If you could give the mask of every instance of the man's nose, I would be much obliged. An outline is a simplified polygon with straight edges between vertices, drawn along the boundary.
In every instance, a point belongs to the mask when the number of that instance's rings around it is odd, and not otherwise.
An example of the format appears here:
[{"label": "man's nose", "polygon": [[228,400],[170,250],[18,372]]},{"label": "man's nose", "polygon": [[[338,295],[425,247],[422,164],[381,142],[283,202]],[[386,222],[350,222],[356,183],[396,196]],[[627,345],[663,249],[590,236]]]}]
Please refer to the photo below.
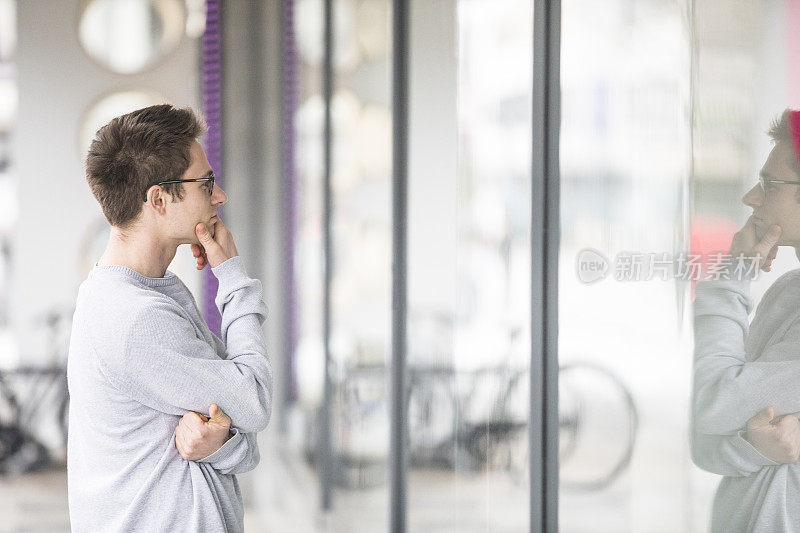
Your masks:
[{"label": "man's nose", "polygon": [[764,199],[764,195],[760,183],[758,183],[752,188],[743,196],[742,201],[744,204],[750,207],[757,207],[762,205]]},{"label": "man's nose", "polygon": [[213,191],[212,200],[212,204],[216,206],[222,205],[227,203],[228,199],[227,195],[221,187],[215,186]]}]

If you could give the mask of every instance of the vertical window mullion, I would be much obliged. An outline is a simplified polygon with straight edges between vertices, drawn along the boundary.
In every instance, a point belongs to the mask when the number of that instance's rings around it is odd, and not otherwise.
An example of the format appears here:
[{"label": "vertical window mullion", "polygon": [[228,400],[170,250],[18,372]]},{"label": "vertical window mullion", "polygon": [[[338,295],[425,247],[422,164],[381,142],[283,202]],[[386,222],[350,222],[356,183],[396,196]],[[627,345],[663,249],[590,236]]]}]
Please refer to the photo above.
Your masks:
[{"label": "vertical window mullion", "polygon": [[324,257],[323,320],[324,372],[323,397],[320,425],[321,430],[319,459],[321,488],[321,503],[323,511],[330,511],[332,507],[333,463],[331,424],[330,420],[332,396],[330,339],[331,323],[332,238],[331,230],[332,202],[331,177],[332,173],[332,132],[331,113],[333,78],[333,31],[332,0],[324,0],[324,40],[323,81],[324,114],[323,139],[324,146],[323,153],[323,235]]},{"label": "vertical window mullion", "polygon": [[558,294],[559,210],[559,166],[560,88],[559,67],[560,41],[560,0],[534,0],[533,59],[533,91],[531,263],[531,375],[529,425],[530,499],[530,532],[556,532],[558,528]]},{"label": "vertical window mullion", "polygon": [[392,210],[393,265],[392,270],[392,339],[391,388],[390,491],[390,532],[395,533],[404,533],[406,529],[406,504],[408,457],[408,433],[405,398],[406,394],[407,306],[407,230],[408,164],[408,30],[409,0],[393,0],[392,32],[393,46],[392,124],[393,160]]}]

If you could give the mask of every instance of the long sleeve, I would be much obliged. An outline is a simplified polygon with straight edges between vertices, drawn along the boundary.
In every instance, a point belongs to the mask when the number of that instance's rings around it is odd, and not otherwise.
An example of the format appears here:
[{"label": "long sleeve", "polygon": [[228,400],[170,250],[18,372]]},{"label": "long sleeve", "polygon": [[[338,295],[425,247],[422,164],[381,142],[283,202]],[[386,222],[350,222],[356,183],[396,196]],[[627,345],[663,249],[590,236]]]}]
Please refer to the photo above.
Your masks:
[{"label": "long sleeve", "polygon": [[780,464],[763,455],[751,444],[744,437],[744,431],[739,431],[735,434],[723,436],[715,435],[707,435],[693,431],[691,445],[692,459],[695,465],[704,470],[713,473],[726,476],[747,476],[758,471],[765,466],[776,466]]},{"label": "long sleeve", "polygon": [[260,455],[257,442],[257,437],[256,433],[242,433],[236,428],[232,427],[231,431],[233,434],[230,439],[223,444],[223,446],[208,456],[197,461],[210,464],[214,469],[223,474],[239,474],[247,472],[255,468],[258,464],[260,460]]},{"label": "long sleeve", "polygon": [[[241,433],[238,428],[231,427],[232,437],[216,451],[208,456],[198,461],[210,464],[214,469],[223,474],[241,474],[252,470],[261,462],[256,433]],[[222,340],[212,333],[212,337],[217,353],[226,354],[227,350]]]},{"label": "long sleeve", "polygon": [[[238,428],[231,427],[232,436],[221,448],[208,456],[198,461],[210,464],[214,469],[223,474],[241,474],[252,470],[260,463],[260,455],[257,442],[257,433],[241,433]],[[226,353],[226,348],[221,339],[212,333],[212,337],[215,344],[217,353]]]},{"label": "long sleeve", "polygon": [[161,412],[182,416],[188,410],[205,413],[211,403],[215,403],[232,418],[233,426],[246,433],[257,432],[266,427],[270,419],[272,395],[272,370],[267,356],[261,325],[266,317],[266,307],[262,299],[261,283],[246,276],[241,259],[235,256],[213,269],[220,282],[216,303],[222,315],[222,339],[227,349],[227,359],[221,359],[212,346],[198,335],[185,310],[173,300],[164,295],[143,311],[132,317],[126,335],[126,349],[99,357],[101,368],[107,378],[118,390],[144,405]]},{"label": "long sleeve", "polygon": [[[749,475],[758,471],[765,466],[774,466],[778,464],[763,455],[743,437],[744,431],[738,431],[731,435],[707,435],[696,430],[696,420],[692,420],[691,443],[692,460],[699,468],[715,474],[740,477]],[[739,292],[743,299],[738,301],[744,305],[742,309],[738,304],[733,307],[734,311],[730,314],[736,326],[731,328],[729,336],[722,339],[709,339],[703,330],[699,331],[695,329],[696,345],[706,353],[716,353],[707,347],[708,342],[728,342],[722,349],[726,348],[736,354],[741,345],[742,361],[744,360],[744,338],[747,334],[749,303],[746,292]],[[705,311],[703,307],[707,295],[702,291],[697,295],[701,314]]]},{"label": "long sleeve", "polygon": [[760,357],[766,361],[746,362],[744,340],[748,332],[748,314],[751,307],[749,299],[749,281],[721,280],[698,283],[695,304],[695,353],[693,399],[693,422],[698,433],[714,435],[732,435],[745,426],[748,419],[770,404],[778,415],[800,411],[800,359],[795,359],[800,352],[800,324],[794,323],[779,342],[768,345]]}]

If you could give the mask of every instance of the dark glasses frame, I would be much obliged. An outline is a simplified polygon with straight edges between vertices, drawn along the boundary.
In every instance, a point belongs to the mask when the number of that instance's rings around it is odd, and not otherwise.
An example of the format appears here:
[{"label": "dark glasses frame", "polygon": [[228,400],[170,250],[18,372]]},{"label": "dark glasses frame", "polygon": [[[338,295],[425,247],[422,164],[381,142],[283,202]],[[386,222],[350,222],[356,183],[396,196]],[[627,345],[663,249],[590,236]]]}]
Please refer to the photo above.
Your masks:
[{"label": "dark glasses frame", "polygon": [[[169,180],[156,183],[155,185],[161,185],[178,183],[197,182],[210,182],[211,184],[209,190],[209,196],[213,195],[214,184],[215,182],[215,177],[213,171],[206,177],[191,179]],[[145,194],[145,202],[147,202],[147,197]]]},{"label": "dark glasses frame", "polygon": [[783,180],[764,177],[765,176],[760,176],[759,181],[761,188],[762,192],[766,195],[767,187],[766,187],[768,183],[777,184],[800,184],[800,181]]}]

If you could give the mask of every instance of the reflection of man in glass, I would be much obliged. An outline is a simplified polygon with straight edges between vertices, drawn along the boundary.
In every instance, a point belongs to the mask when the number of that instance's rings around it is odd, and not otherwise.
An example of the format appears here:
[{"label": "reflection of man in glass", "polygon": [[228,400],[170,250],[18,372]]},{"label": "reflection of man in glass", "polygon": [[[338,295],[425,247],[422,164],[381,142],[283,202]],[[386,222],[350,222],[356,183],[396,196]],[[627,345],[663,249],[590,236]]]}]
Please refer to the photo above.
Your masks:
[{"label": "reflection of man in glass", "polygon": [[[98,131],[86,158],[87,180],[112,228],[107,248],[79,289],[68,358],[68,380],[71,399],[68,440],[68,484],[71,527],[76,531],[166,531],[243,531],[243,503],[236,475],[254,468],[260,459],[255,434],[267,425],[271,410],[272,376],[261,329],[266,314],[260,281],[248,278],[231,236],[216,213],[228,198],[214,182],[214,175],[198,138],[206,127],[190,110],[160,104],[117,117]],[[180,244],[190,244],[200,270],[208,264],[219,281],[216,303],[221,313],[221,339],[209,330],[185,284],[167,268]]]},{"label": "reflection of man in glass", "polygon": [[[704,469],[724,476],[715,496],[711,529],[720,532],[749,531],[800,531],[800,466],[796,462],[800,454],[800,423],[796,415],[800,410],[800,269],[795,269],[780,277],[763,296],[750,325],[749,279],[734,279],[699,282],[695,304],[695,351],[692,452],[694,462]],[[792,246],[800,259],[800,111],[787,110],[769,131],[775,144],[761,170],[759,183],[744,195],[743,202],[753,209],[753,214],[733,239],[730,255],[761,256],[762,270],[768,270],[779,246]]]}]

